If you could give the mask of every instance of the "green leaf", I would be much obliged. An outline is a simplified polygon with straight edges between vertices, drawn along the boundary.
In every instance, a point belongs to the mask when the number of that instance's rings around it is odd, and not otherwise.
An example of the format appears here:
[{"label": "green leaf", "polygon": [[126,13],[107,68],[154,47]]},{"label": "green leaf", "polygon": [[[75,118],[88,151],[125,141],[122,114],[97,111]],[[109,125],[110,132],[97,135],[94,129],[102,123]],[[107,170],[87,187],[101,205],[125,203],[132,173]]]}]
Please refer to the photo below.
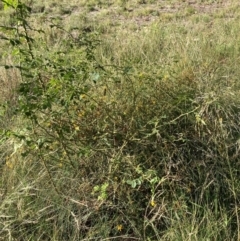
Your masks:
[{"label": "green leaf", "polygon": [[6,10],[10,7],[12,7],[16,9],[18,6],[18,0],[3,0],[4,6],[4,10]]},{"label": "green leaf", "polygon": [[131,184],[132,188],[134,188],[138,185],[137,184],[136,180],[133,180]]}]

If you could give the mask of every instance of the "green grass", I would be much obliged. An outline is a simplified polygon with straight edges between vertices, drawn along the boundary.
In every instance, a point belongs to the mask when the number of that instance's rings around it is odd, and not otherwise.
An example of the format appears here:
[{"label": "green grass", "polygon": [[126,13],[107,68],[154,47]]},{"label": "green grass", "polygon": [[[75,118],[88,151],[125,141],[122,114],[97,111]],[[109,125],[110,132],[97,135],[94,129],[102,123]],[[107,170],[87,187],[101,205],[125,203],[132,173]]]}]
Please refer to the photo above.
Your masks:
[{"label": "green grass", "polygon": [[[21,45],[14,45],[1,39],[0,48],[0,221],[0,240],[42,240],[46,241],[79,240],[98,240],[195,241],[199,240],[234,241],[240,239],[239,205],[240,201],[239,161],[240,131],[239,123],[240,95],[239,71],[240,51],[239,20],[240,13],[238,1],[197,1],[193,4],[188,1],[80,1],[50,1],[34,1],[31,14],[27,21],[32,27],[43,31],[26,31],[34,39],[29,48],[25,37],[20,38]],[[15,26],[13,10],[1,11],[2,26]],[[15,39],[24,31],[19,22],[18,33],[2,28],[3,36]],[[21,64],[21,68],[3,68],[3,67]]]}]

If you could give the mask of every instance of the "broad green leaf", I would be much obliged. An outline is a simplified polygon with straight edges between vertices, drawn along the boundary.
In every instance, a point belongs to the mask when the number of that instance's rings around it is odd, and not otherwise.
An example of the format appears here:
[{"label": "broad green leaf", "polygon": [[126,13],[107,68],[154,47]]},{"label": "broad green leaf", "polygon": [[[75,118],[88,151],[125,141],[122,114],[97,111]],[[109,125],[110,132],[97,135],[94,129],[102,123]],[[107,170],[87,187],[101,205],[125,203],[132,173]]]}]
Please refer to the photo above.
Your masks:
[{"label": "broad green leaf", "polygon": [[4,5],[4,10],[6,10],[10,7],[12,7],[16,9],[18,5],[18,0],[5,0],[3,1]]}]

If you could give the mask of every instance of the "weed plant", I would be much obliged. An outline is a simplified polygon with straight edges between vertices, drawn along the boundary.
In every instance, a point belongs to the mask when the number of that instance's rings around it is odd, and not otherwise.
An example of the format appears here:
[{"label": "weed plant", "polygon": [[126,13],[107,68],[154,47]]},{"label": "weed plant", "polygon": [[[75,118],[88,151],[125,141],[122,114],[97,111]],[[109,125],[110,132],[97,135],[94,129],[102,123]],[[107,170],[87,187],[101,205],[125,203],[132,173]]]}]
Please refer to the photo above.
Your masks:
[{"label": "weed plant", "polygon": [[[36,5],[27,1],[1,0],[6,16],[11,15],[11,20],[6,18],[1,30],[1,46],[5,46],[1,60],[0,137],[0,240],[144,240],[148,241],[163,240],[240,240],[239,202],[240,198],[239,161],[240,157],[239,96],[239,20],[239,12],[233,11],[237,18],[216,17],[200,13],[195,16],[191,8],[175,15],[159,15],[158,20],[148,26],[128,29],[121,25],[106,25],[93,21],[88,23],[83,15],[74,27],[67,25],[63,18],[41,15],[36,17],[39,11],[34,11]],[[90,1],[95,7],[116,5],[110,1]],[[139,1],[139,4],[155,4],[156,1]],[[127,2],[119,1],[120,8]],[[230,6],[226,13],[232,12]],[[129,5],[138,3],[129,1]],[[83,1],[82,6],[88,4]]]}]

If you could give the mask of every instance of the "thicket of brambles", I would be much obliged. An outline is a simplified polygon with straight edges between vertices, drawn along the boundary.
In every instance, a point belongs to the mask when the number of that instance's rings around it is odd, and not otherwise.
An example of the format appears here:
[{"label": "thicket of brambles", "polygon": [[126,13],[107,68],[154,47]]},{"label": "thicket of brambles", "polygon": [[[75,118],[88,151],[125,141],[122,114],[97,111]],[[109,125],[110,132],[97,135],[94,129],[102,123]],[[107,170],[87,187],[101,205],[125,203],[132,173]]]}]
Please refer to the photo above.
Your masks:
[{"label": "thicket of brambles", "polygon": [[[200,34],[195,38],[186,28],[161,22],[149,28],[149,32],[142,32],[121,41],[105,38],[104,32],[77,27],[66,29],[57,17],[50,21],[36,22],[33,16],[34,3],[27,1],[1,0],[2,7],[9,19],[1,24],[1,74],[10,76],[7,82],[1,82],[0,136],[1,181],[0,186],[0,240],[182,240],[238,240],[240,236],[239,204],[240,200],[240,136],[239,113],[240,109],[239,92],[239,39],[236,22],[230,22],[228,26],[216,25],[223,33],[211,32],[208,37],[196,30]],[[125,50],[123,41],[127,41]]]}]

